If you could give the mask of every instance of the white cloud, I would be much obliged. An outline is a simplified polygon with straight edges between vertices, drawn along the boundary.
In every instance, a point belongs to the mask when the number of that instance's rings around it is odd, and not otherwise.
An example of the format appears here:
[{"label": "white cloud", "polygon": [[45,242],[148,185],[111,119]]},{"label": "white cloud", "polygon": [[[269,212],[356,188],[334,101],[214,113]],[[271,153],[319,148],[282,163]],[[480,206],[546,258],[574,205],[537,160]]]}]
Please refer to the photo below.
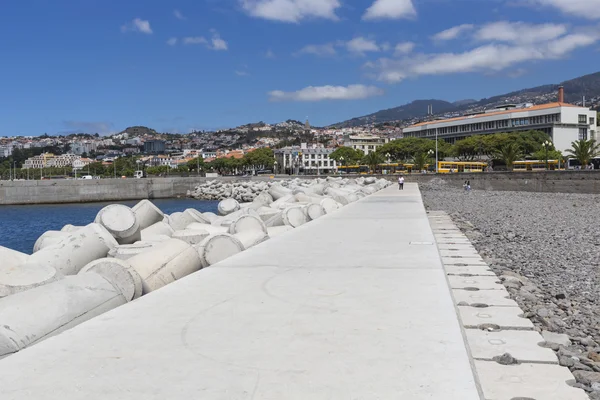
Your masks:
[{"label": "white cloud", "polygon": [[600,0],[532,0],[536,5],[549,6],[556,8],[563,13],[588,19],[600,19]]},{"label": "white cloud", "polygon": [[326,43],[328,44],[316,45],[307,45],[294,54],[296,55],[309,54],[318,56],[322,57],[333,56],[337,54],[334,43]]},{"label": "white cloud", "polygon": [[381,50],[379,45],[373,40],[362,37],[357,37],[345,43],[346,48],[349,52],[357,54],[362,55],[367,52],[378,52]]},{"label": "white cloud", "polygon": [[412,18],[416,16],[416,11],[414,6],[412,0],[375,0],[375,2],[368,8],[363,16],[363,19],[368,20],[389,19]]},{"label": "white cloud", "polygon": [[463,24],[448,29],[438,33],[433,36],[432,38],[437,41],[444,41],[451,40],[455,39],[460,36],[464,33],[473,29],[475,25],[469,24]]},{"label": "white cloud", "polygon": [[224,51],[228,50],[228,45],[226,41],[222,39],[218,33],[216,31],[212,30],[212,34],[213,34],[211,39],[212,45],[211,49],[217,51]]},{"label": "white cloud", "polygon": [[126,24],[121,27],[121,31],[124,32],[132,31],[147,34],[152,34],[153,32],[150,26],[149,21],[140,19],[141,18],[136,18],[131,22]]},{"label": "white cloud", "polygon": [[390,83],[397,83],[407,78],[426,75],[436,75],[471,72],[480,72],[485,73],[501,71],[525,62],[563,58],[576,49],[591,45],[600,40],[598,32],[570,34],[543,42],[507,44],[499,43],[489,43],[464,52],[454,53],[418,54],[399,60],[383,58],[374,63],[370,63],[364,66],[375,70],[375,76],[378,80]]},{"label": "white cloud", "polygon": [[412,52],[415,46],[415,43],[411,42],[401,42],[396,45],[394,54],[397,56],[404,55]]},{"label": "white cloud", "polygon": [[176,37],[171,37],[173,38],[168,39],[166,43],[170,46],[175,46],[177,44],[178,40]]},{"label": "white cloud", "polygon": [[249,73],[246,71],[241,70],[237,70],[233,72],[238,76],[242,77],[247,76],[249,76]]},{"label": "white cloud", "polygon": [[363,99],[371,97],[383,95],[384,91],[380,88],[373,86],[368,86],[360,84],[345,86],[324,86],[316,87],[310,86],[295,92],[287,92],[276,90],[268,93],[271,101],[297,101],[310,102],[328,100],[352,100]]},{"label": "white cloud", "polygon": [[183,20],[187,19],[186,18],[181,12],[180,10],[176,9],[173,12],[174,16],[178,19]]},{"label": "white cloud", "polygon": [[531,24],[520,22],[514,22],[501,21],[487,24],[478,29],[474,34],[475,38],[480,41],[493,41],[519,43],[534,43],[541,42],[557,38],[567,33],[567,26],[562,24]]},{"label": "white cloud", "polygon": [[270,59],[275,59],[276,57],[275,53],[270,49],[265,52],[265,58]]},{"label": "white cloud", "polygon": [[296,23],[304,19],[311,18],[319,18],[333,20],[339,20],[335,12],[341,5],[340,0],[239,0],[243,9],[251,16],[265,19],[291,23]]},{"label": "white cloud", "polygon": [[204,44],[208,44],[208,43],[207,39],[201,36],[196,36],[198,37],[186,37],[182,39],[183,44],[188,45]]}]

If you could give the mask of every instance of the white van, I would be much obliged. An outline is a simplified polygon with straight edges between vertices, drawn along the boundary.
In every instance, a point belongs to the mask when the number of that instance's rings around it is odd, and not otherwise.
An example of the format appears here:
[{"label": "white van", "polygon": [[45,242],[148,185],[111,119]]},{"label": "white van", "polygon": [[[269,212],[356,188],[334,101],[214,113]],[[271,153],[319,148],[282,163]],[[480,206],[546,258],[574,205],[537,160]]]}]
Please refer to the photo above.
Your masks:
[{"label": "white van", "polygon": [[144,177],[144,175],[143,171],[139,170],[134,172],[134,178],[139,179]]},{"label": "white van", "polygon": [[79,179],[87,180],[91,180],[94,178],[90,175],[85,175],[83,176]]}]

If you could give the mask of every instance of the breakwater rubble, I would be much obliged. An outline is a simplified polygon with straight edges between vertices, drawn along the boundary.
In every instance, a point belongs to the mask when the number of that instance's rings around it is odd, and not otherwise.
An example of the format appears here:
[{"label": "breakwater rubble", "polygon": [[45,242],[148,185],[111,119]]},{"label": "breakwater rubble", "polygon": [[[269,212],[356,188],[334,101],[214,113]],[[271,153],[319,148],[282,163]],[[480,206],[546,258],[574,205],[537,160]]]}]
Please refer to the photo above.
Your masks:
[{"label": "breakwater rubble", "polygon": [[501,279],[511,296],[525,312],[524,316],[530,319],[552,349],[556,352],[559,364],[570,368],[577,381],[576,386],[586,390],[592,399],[600,399],[600,195],[584,194],[505,192],[475,190],[468,192],[450,187],[440,180],[436,179],[420,186],[427,210],[446,211],[471,241],[480,254]]},{"label": "breakwater rubble", "polygon": [[330,177],[326,179],[305,180],[297,179],[278,182],[209,183],[194,190],[195,198],[219,197],[218,213],[204,212],[191,208],[166,215],[150,201],[143,200],[133,207],[115,204],[104,207],[87,226],[66,225],[59,231],[47,231],[38,238],[31,255],[0,246],[0,359],[10,355],[99,315],[245,250],[339,209],[391,185],[387,180],[372,178],[345,179]]}]

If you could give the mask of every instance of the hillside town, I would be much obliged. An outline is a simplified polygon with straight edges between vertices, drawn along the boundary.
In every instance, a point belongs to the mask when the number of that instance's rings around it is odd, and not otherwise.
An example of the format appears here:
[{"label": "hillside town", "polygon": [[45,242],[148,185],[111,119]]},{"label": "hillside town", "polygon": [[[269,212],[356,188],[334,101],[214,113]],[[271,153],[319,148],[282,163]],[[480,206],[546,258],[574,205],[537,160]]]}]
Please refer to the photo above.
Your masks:
[{"label": "hillside town", "polygon": [[[365,144],[365,140],[381,144],[401,137],[402,129],[392,126],[369,126],[339,129],[312,127],[308,120],[303,124],[298,121],[289,120],[283,123],[269,124],[261,122],[213,132],[192,132],[188,134],[159,133],[153,129],[142,126],[129,127],[118,133],[108,136],[85,133],[62,136],[53,136],[45,135],[37,137],[0,137],[0,161],[11,159],[13,164],[8,167],[27,172],[27,176],[37,176],[34,170],[53,169],[63,169],[63,176],[71,176],[92,166],[101,166],[108,169],[120,159],[134,159],[139,168],[148,168],[159,167],[158,171],[166,173],[170,170],[179,170],[199,158],[206,164],[218,159],[240,159],[256,149],[270,148],[280,153],[293,152],[297,149],[322,149],[331,154],[339,146],[348,146],[363,150],[367,153],[376,148]],[[39,171],[38,176],[44,178],[43,172]]]}]

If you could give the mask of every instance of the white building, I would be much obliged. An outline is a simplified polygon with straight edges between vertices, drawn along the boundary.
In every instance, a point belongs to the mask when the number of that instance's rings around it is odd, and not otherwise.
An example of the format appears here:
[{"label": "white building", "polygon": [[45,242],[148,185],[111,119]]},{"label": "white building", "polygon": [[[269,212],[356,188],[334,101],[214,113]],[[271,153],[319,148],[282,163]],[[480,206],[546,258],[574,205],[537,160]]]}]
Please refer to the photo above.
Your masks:
[{"label": "white building", "polygon": [[345,140],[345,146],[350,147],[356,150],[361,150],[366,155],[377,150],[381,146],[387,143],[390,139],[369,134],[358,134],[356,135],[349,135]]},{"label": "white building", "polygon": [[80,158],[73,161],[72,166],[74,170],[80,170],[84,168],[88,165],[94,161],[88,158]]},{"label": "white building", "polygon": [[596,121],[596,112],[584,107],[577,106],[562,102],[556,102],[536,106],[528,105],[521,108],[511,105],[488,111],[484,113],[421,123],[405,128],[403,132],[405,138],[410,137],[418,137],[432,139],[439,138],[451,143],[473,135],[530,130],[543,131],[549,135],[556,149],[563,153],[570,148],[573,141],[593,139],[598,140]]},{"label": "white building", "polygon": [[13,147],[9,145],[7,146],[0,146],[0,158],[10,157],[12,155]]},{"label": "white building", "polygon": [[288,147],[280,149],[274,151],[275,158],[277,163],[276,165],[277,173],[286,174],[298,174],[303,173],[316,175],[329,173],[335,171],[337,167],[335,160],[329,158],[330,154],[336,149],[326,148],[314,148],[296,147]]},{"label": "white building", "polygon": [[64,154],[49,159],[46,164],[46,167],[53,167],[58,168],[71,167],[73,166],[73,162],[81,158],[80,156],[73,154]]},{"label": "white building", "polygon": [[96,151],[98,147],[97,143],[93,141],[79,141],[71,143],[70,148],[71,152],[74,154],[79,155],[83,155],[81,154],[86,153],[88,154],[93,151]]},{"label": "white building", "polygon": [[28,158],[24,163],[23,168],[26,169],[33,168],[35,169],[46,168],[49,161],[53,159],[55,155],[51,153],[43,153],[33,157]]}]

